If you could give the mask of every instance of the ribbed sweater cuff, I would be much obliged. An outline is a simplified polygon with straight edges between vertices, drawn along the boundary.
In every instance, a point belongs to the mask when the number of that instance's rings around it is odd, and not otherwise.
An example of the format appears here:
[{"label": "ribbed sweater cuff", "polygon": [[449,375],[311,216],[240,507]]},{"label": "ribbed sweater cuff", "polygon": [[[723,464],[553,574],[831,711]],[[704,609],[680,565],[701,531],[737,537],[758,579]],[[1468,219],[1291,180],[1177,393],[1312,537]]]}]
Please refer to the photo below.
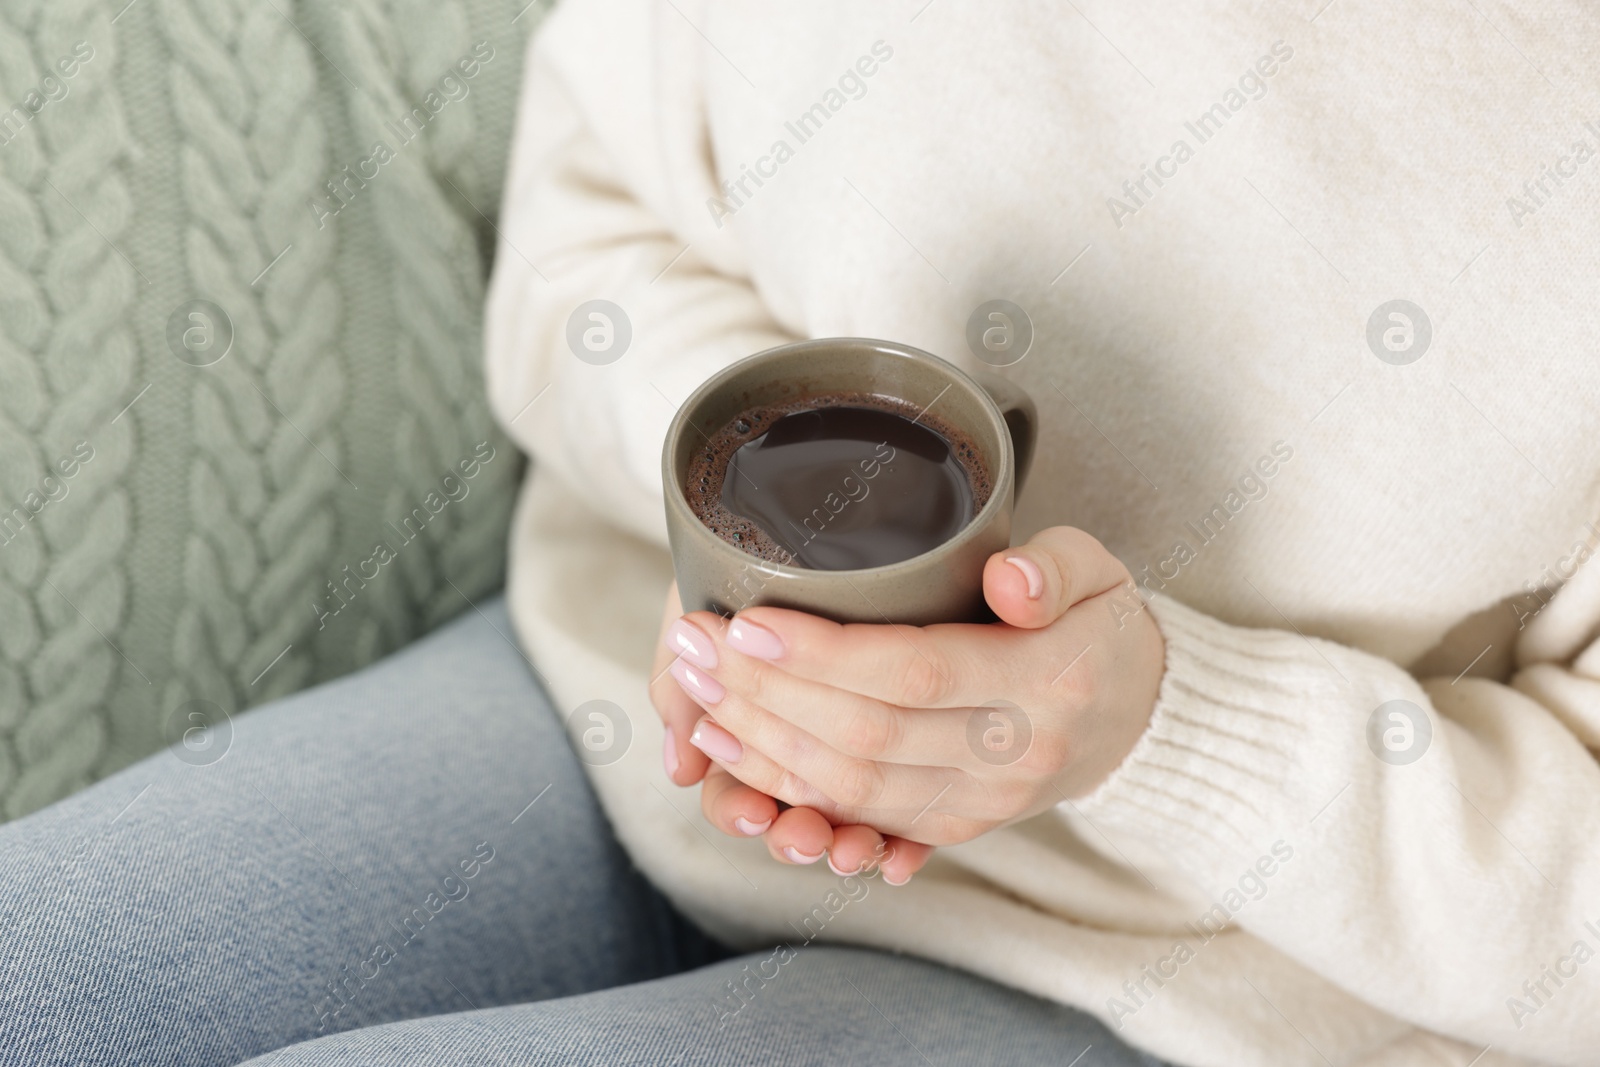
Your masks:
[{"label": "ribbed sweater cuff", "polygon": [[1166,669],[1149,727],[1119,769],[1076,808],[1099,828],[1138,838],[1177,858],[1207,866],[1227,855],[1264,848],[1276,831],[1300,814],[1308,796],[1304,770],[1317,758],[1311,722],[1339,710],[1338,676],[1323,655],[1339,656],[1347,650],[1280,631],[1248,629],[1227,625],[1162,596],[1149,605],[1166,642]]}]

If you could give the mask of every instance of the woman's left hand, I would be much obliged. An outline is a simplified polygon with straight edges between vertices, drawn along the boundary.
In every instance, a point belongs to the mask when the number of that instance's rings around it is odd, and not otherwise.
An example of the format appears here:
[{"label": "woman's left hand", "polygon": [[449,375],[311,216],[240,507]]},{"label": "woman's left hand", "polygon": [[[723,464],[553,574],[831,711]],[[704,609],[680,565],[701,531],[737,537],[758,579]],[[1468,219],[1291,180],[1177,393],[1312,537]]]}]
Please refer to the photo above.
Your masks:
[{"label": "woman's left hand", "polygon": [[1076,528],[1056,527],[988,559],[984,575],[985,597],[1001,621],[990,624],[896,625],[838,624],[801,612],[765,607],[748,609],[729,620],[702,611],[684,616],[677,625],[693,627],[692,643],[715,645],[709,668],[680,657],[672,675],[705,714],[690,738],[712,761],[749,786],[789,804],[817,809],[835,823],[859,824],[929,846],[958,843],[1094,790],[1123,761],[1148,724],[1164,669],[1164,644],[1155,622],[1136,597],[1127,570],[1094,538]]}]

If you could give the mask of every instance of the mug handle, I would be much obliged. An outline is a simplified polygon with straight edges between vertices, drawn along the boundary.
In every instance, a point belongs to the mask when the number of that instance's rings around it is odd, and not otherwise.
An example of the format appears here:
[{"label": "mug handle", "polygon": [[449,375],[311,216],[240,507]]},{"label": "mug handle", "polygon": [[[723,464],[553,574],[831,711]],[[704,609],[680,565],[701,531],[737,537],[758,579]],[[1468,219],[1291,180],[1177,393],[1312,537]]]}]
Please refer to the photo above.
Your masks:
[{"label": "mug handle", "polygon": [[1030,395],[1015,383],[990,372],[980,371],[972,375],[998,405],[1011,436],[1015,458],[1015,491],[1019,493],[1032,461],[1038,430],[1038,417],[1036,405]]}]

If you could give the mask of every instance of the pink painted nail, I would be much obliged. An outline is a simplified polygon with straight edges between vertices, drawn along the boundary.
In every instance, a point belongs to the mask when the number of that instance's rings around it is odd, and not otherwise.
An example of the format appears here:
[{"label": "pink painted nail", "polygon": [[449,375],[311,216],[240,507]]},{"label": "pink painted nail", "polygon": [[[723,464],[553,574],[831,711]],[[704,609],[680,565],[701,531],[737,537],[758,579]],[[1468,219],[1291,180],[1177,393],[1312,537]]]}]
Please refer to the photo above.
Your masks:
[{"label": "pink painted nail", "polygon": [[672,623],[665,636],[665,644],[671,651],[699,667],[709,670],[717,666],[717,660],[715,646],[710,637],[697,627],[681,618]]},{"label": "pink painted nail", "polygon": [[725,696],[725,689],[720,683],[680,658],[674,661],[669,667],[669,671],[682,688],[692,697],[706,704],[716,704]]},{"label": "pink painted nail", "polygon": [[1005,558],[1005,562],[1015,567],[1024,577],[1027,584],[1027,597],[1032,600],[1038,600],[1044,591],[1044,578],[1039,568],[1032,560],[1019,556]]},{"label": "pink painted nail", "polygon": [[777,660],[784,654],[784,646],[780,638],[770,630],[751,622],[736,617],[730,625],[726,637],[729,646],[747,655],[764,660]]},{"label": "pink painted nail", "polygon": [[734,764],[738,763],[742,757],[742,745],[736,738],[718,725],[708,719],[702,719],[691,736],[690,741],[710,757],[723,763]]},{"label": "pink painted nail", "polygon": [[742,833],[752,837],[762,835],[772,824],[772,818],[760,823],[756,823],[741,816],[734,820],[735,827]]},{"label": "pink painted nail", "polygon": [[670,726],[665,728],[665,737],[663,753],[664,765],[669,778],[673,778],[680,764],[680,759],[676,749],[674,732]]},{"label": "pink painted nail", "polygon": [[787,846],[781,851],[793,863],[804,865],[813,864],[823,857],[821,852],[815,855],[808,855],[801,852],[793,846]]},{"label": "pink painted nail", "polygon": [[908,883],[912,876],[908,875],[902,880],[897,881],[890,877],[887,872],[884,872],[883,879],[886,883],[892,886],[902,886]]}]

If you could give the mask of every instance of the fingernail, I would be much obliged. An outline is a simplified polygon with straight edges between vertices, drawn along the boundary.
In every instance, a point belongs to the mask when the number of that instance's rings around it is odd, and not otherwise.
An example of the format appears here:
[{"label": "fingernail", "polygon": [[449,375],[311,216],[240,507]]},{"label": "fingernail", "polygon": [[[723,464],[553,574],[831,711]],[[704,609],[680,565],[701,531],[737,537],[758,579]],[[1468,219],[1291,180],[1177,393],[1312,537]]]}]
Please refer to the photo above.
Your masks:
[{"label": "fingernail", "polygon": [[721,727],[707,719],[703,719],[696,727],[690,739],[691,743],[710,757],[724,763],[735,764],[742,758],[742,746],[736,738]]},{"label": "fingernail", "polygon": [[828,865],[834,874],[844,877],[860,873],[859,869],[855,871],[848,871],[840,869],[834,862],[831,853],[828,854]]},{"label": "fingernail", "polygon": [[670,665],[669,671],[682,688],[691,696],[707,704],[716,704],[725,696],[725,690],[721,684],[680,658]]},{"label": "fingernail", "polygon": [[1027,597],[1031,600],[1038,600],[1044,591],[1044,578],[1038,566],[1031,560],[1021,556],[1005,557],[1005,562],[1015,567],[1024,577],[1027,584]]},{"label": "fingernail", "polygon": [[708,635],[692,624],[680,618],[671,624],[663,641],[670,650],[697,666],[706,669],[711,669],[717,666],[717,658],[714,644]]},{"label": "fingernail", "polygon": [[680,764],[680,759],[676,749],[673,729],[669,726],[665,730],[665,737],[663,753],[664,767],[669,778],[674,778]]},{"label": "fingernail", "polygon": [[784,647],[780,638],[770,630],[751,622],[736,617],[729,626],[726,637],[728,645],[747,655],[764,660],[776,660],[783,655]]},{"label": "fingernail", "polygon": [[902,879],[898,881],[894,879],[885,871],[883,874],[883,880],[888,884],[892,886],[902,886],[906,884],[910,881],[912,876],[908,874]]},{"label": "fingernail", "polygon": [[787,846],[782,850],[785,857],[794,863],[803,865],[812,864],[822,858],[822,852],[815,855],[809,855],[802,853],[793,846]]},{"label": "fingernail", "polygon": [[753,837],[762,835],[772,824],[772,818],[758,824],[741,816],[734,820],[735,827],[743,834]]}]

